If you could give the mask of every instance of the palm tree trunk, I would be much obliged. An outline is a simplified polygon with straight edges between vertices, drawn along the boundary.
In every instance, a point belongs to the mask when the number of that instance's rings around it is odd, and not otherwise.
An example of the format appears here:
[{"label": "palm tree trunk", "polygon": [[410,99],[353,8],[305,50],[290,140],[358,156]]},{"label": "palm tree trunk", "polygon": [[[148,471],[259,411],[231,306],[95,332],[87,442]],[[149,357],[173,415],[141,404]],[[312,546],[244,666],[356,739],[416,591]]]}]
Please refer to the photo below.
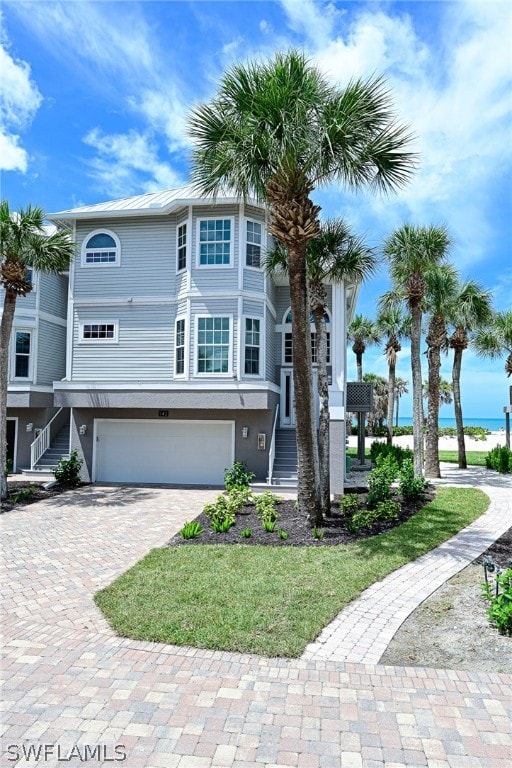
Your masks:
[{"label": "palm tree trunk", "polygon": [[323,519],[319,495],[319,468],[315,413],[313,402],[313,383],[311,357],[310,311],[308,296],[305,251],[305,245],[297,247],[288,246],[288,266],[290,290],[290,299],[292,318],[293,379],[294,383],[298,466],[298,501],[300,513],[304,513],[311,527],[321,525]]},{"label": "palm tree trunk", "polygon": [[396,398],[396,412],[395,427],[398,428],[399,424],[399,407],[400,395],[398,394]]},{"label": "palm tree trunk", "polygon": [[458,464],[460,469],[467,469],[467,463],[465,445],[465,439],[463,425],[463,421],[460,386],[460,381],[462,358],[462,348],[454,348],[454,355],[452,371],[453,394],[454,400],[454,411],[457,431],[458,453]]},{"label": "palm tree trunk", "polygon": [[420,344],[421,336],[421,323],[422,315],[419,302],[414,302],[411,306],[411,360],[413,412],[413,439],[414,461],[414,472],[415,476],[423,476],[423,412],[422,389],[421,358]]},{"label": "palm tree trunk", "polygon": [[324,316],[324,306],[317,304],[313,308],[313,315],[315,326],[317,346],[317,386],[320,403],[318,442],[320,485],[320,504],[323,515],[330,515],[330,447],[329,400],[327,366],[327,337]]},{"label": "palm tree trunk", "polygon": [[3,313],[0,328],[0,440],[0,499],[4,500],[7,496],[7,476],[6,472],[7,452],[7,401],[8,379],[9,346],[12,330],[16,301],[16,294],[13,290],[5,289]]},{"label": "palm tree trunk", "polygon": [[[388,388],[387,421],[387,444],[392,445],[393,429],[393,418],[395,394],[396,364],[389,364],[388,383]],[[398,412],[398,403],[397,405],[397,414]]]},{"label": "palm tree trunk", "polygon": [[433,347],[429,349],[428,360],[428,400],[427,423],[426,445],[425,458],[425,477],[430,477],[437,478],[441,477],[439,462],[439,453],[438,442],[439,438],[438,429],[439,407],[439,382],[441,361],[439,348]]},{"label": "palm tree trunk", "polygon": [[362,352],[358,352],[357,351],[356,356],[357,378],[358,382],[362,382],[363,378],[362,367],[362,360],[363,354]]}]

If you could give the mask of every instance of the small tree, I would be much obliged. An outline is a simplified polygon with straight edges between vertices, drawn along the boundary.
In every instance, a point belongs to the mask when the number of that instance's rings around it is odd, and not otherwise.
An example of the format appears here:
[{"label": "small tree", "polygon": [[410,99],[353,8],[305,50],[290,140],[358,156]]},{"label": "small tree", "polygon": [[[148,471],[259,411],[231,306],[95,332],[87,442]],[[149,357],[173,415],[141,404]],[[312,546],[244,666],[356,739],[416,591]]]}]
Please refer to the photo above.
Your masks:
[{"label": "small tree", "polygon": [[74,253],[74,245],[68,233],[61,231],[48,235],[44,230],[45,215],[42,208],[29,206],[16,212],[11,212],[7,200],[0,203],[0,241],[1,245],[0,268],[0,283],[4,290],[3,312],[0,327],[0,499],[6,498],[7,492],[6,467],[7,437],[7,423],[6,419],[8,379],[8,356],[17,296],[26,296],[32,289],[32,283],[26,279],[27,267],[43,273],[57,273],[67,269]]}]

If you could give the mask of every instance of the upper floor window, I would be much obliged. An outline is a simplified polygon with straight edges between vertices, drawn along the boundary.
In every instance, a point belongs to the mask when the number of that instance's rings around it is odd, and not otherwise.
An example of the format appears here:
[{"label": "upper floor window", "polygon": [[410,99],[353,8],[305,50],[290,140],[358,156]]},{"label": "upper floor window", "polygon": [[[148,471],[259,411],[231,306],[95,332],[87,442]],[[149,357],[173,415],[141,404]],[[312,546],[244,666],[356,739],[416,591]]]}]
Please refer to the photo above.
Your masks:
[{"label": "upper floor window", "polygon": [[[293,361],[293,352],[292,335],[291,330],[285,329],[283,336],[283,360],[285,364],[291,364]],[[312,314],[310,318],[311,330],[311,339],[312,363],[317,365],[318,359],[318,351],[317,338]],[[330,333],[328,329],[326,333],[327,357],[326,361],[329,365],[331,361],[331,352]],[[290,309],[285,316],[284,324],[290,326],[292,322],[292,314]],[[325,311],[324,318],[327,328],[329,327],[330,321],[330,317]]]},{"label": "upper floor window", "polygon": [[118,328],[117,323],[86,323],[81,326],[81,340],[84,341],[116,342],[118,337]]},{"label": "upper floor window", "polygon": [[202,374],[222,374],[229,373],[230,367],[230,317],[199,317],[197,329],[197,373]]},{"label": "upper floor window", "polygon": [[199,266],[205,266],[222,265],[229,266],[231,262],[232,234],[232,219],[206,219],[199,221]]},{"label": "upper floor window", "polygon": [[186,269],[187,257],[187,224],[185,223],[178,227],[177,238],[177,271],[180,271]]},{"label": "upper floor window", "polygon": [[175,375],[184,375],[185,371],[185,319],[181,318],[176,321],[175,338]]},{"label": "upper floor window", "polygon": [[245,374],[250,375],[259,375],[260,371],[260,319],[246,318],[245,323]]},{"label": "upper floor window", "polygon": [[84,241],[82,249],[82,265],[119,265],[120,261],[120,242],[116,235],[111,232],[98,230],[90,234]]},{"label": "upper floor window", "polygon": [[246,266],[260,268],[261,262],[262,225],[258,222],[251,221],[247,221],[246,244]]},{"label": "upper floor window", "polygon": [[14,378],[29,378],[30,374],[31,331],[15,331],[15,349],[14,372]]}]

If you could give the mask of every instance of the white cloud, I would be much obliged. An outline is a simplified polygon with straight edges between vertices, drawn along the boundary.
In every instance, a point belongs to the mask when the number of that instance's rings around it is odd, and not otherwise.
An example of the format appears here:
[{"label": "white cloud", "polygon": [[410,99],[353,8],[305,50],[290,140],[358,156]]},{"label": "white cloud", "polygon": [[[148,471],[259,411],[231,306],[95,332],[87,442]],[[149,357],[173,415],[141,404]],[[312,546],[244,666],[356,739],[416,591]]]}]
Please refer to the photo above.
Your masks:
[{"label": "white cloud", "polygon": [[181,186],[184,182],[180,175],[167,163],[159,160],[157,146],[148,136],[132,131],[125,134],[104,135],[99,129],[93,129],[84,138],[84,142],[96,150],[97,154],[90,162],[92,169],[92,175],[99,183],[104,192],[115,197],[133,194],[142,190],[148,192]]},{"label": "white cloud", "polygon": [[0,80],[0,120],[2,127],[0,134],[0,169],[7,171],[19,171],[23,173],[27,171],[29,157],[27,151],[19,145],[21,140],[18,132],[27,128],[32,121],[42,101],[42,97],[36,85],[31,79],[31,71],[29,65],[25,62],[14,58],[7,49],[7,41],[4,37],[0,42],[0,70],[2,74]]}]

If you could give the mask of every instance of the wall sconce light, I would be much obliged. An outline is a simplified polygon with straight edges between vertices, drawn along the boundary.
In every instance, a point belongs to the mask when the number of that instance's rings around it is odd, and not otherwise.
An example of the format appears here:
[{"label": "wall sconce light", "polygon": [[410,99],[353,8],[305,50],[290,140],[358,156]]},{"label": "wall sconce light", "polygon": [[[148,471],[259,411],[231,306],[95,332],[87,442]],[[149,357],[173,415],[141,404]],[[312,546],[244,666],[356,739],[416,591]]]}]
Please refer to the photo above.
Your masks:
[{"label": "wall sconce light", "polygon": [[87,430],[87,425],[84,424],[79,427],[79,434],[82,435],[86,434]]},{"label": "wall sconce light", "polygon": [[26,432],[32,432],[33,430],[33,423],[27,423],[26,426]]},{"label": "wall sconce light", "polygon": [[245,426],[243,427],[242,428],[242,438],[248,438],[249,430],[250,429],[246,426]]},{"label": "wall sconce light", "polygon": [[257,445],[258,449],[264,451],[266,448],[266,433],[258,433]]}]

